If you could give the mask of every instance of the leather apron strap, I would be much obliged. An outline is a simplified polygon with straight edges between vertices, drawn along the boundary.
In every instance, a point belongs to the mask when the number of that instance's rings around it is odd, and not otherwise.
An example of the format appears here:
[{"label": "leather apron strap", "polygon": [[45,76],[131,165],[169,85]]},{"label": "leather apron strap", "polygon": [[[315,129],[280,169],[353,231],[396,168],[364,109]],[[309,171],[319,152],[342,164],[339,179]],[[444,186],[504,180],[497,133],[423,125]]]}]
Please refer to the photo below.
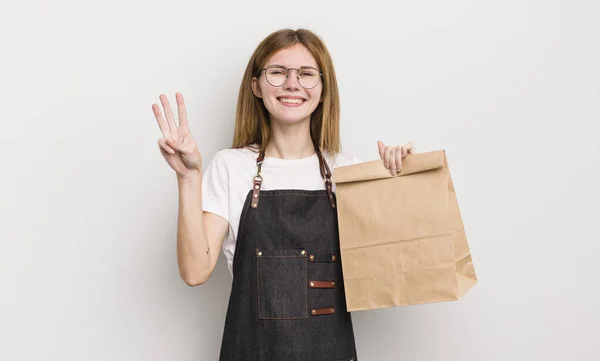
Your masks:
[{"label": "leather apron strap", "polygon": [[[319,160],[320,168],[320,172],[325,181],[325,185],[328,195],[330,203],[332,208],[336,208],[335,201],[333,196],[332,183],[331,178],[332,174],[329,167],[322,154],[320,148],[315,145],[315,149],[317,156]],[[259,199],[262,181],[261,170],[262,165],[264,161],[265,155],[264,149],[259,155],[256,160],[257,166],[257,173],[254,178],[253,187],[253,191],[251,205],[252,208],[257,208],[258,206]]]}]

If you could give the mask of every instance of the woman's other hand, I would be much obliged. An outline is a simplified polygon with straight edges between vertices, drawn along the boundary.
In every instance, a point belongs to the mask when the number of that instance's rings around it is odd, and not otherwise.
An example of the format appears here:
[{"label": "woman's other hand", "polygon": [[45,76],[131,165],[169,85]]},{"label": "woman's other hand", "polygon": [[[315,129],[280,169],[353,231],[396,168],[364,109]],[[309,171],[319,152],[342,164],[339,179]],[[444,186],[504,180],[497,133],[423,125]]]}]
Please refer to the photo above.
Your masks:
[{"label": "woman's other hand", "polygon": [[402,170],[402,160],[405,156],[409,154],[413,154],[413,146],[412,142],[409,142],[404,145],[400,146],[386,146],[383,142],[379,141],[377,142],[378,146],[379,154],[384,163],[384,166],[389,169],[391,174],[395,175]]}]

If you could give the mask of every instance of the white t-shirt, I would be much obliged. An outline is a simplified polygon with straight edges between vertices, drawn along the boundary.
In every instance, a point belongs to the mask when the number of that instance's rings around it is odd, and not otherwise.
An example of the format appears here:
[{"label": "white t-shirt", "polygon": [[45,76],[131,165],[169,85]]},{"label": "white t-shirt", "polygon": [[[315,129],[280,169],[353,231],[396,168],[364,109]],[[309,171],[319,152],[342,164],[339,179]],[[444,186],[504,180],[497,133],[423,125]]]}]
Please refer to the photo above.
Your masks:
[{"label": "white t-shirt", "polygon": [[[256,160],[259,154],[254,150],[247,147],[236,149],[224,149],[217,152],[206,168],[203,178],[202,188],[203,210],[219,215],[229,222],[229,231],[223,244],[223,250],[230,273],[233,277],[233,262],[239,223],[243,206],[248,193],[252,188],[257,171]],[[318,157],[316,153],[310,157],[298,159],[265,158],[261,170],[262,181],[261,190],[287,189],[321,190],[325,188],[325,180],[321,177]],[[361,162],[358,158],[339,153],[332,159],[329,153],[324,151],[323,156],[331,170],[337,167],[355,164]],[[335,183],[332,188],[335,192]]]}]

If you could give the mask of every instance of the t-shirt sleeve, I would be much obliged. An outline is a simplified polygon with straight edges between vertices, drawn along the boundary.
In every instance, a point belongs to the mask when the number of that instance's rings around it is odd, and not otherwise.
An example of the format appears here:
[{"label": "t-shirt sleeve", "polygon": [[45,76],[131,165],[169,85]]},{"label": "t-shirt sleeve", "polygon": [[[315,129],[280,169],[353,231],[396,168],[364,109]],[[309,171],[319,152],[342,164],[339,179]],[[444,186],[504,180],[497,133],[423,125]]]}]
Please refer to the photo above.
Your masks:
[{"label": "t-shirt sleeve", "polygon": [[365,161],[360,158],[355,156],[352,156],[351,159],[351,163],[352,165],[360,163],[362,163]]},{"label": "t-shirt sleeve", "polygon": [[229,172],[226,164],[221,154],[217,152],[208,165],[203,176],[202,189],[202,201],[203,211],[214,213],[222,217],[229,222]]},{"label": "t-shirt sleeve", "polygon": [[333,168],[334,168],[353,165],[364,162],[365,161],[360,158],[355,156],[347,153],[338,153],[333,160]]}]

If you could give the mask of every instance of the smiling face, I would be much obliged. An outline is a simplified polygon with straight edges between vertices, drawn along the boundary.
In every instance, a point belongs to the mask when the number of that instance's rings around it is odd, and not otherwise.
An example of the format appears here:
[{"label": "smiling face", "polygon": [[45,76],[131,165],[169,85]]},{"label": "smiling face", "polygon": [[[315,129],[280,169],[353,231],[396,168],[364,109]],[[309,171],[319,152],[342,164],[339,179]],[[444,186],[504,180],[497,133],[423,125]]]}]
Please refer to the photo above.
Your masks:
[{"label": "smiling face", "polygon": [[[264,68],[271,66],[270,71],[273,80],[279,77],[284,81],[282,86],[274,86],[267,82],[265,75],[266,71],[262,71],[260,76],[252,79],[252,90],[256,96],[263,99],[264,104],[270,115],[271,122],[280,122],[286,124],[309,121],[312,113],[318,106],[322,96],[323,84],[321,80],[316,86],[310,89],[303,88],[299,83],[297,70],[290,70],[286,80],[284,74],[285,68],[299,69],[301,76],[309,76],[303,69],[310,71],[319,68],[315,59],[308,49],[299,42],[290,47],[277,51],[267,61]],[[283,67],[278,69],[277,65]]]}]

